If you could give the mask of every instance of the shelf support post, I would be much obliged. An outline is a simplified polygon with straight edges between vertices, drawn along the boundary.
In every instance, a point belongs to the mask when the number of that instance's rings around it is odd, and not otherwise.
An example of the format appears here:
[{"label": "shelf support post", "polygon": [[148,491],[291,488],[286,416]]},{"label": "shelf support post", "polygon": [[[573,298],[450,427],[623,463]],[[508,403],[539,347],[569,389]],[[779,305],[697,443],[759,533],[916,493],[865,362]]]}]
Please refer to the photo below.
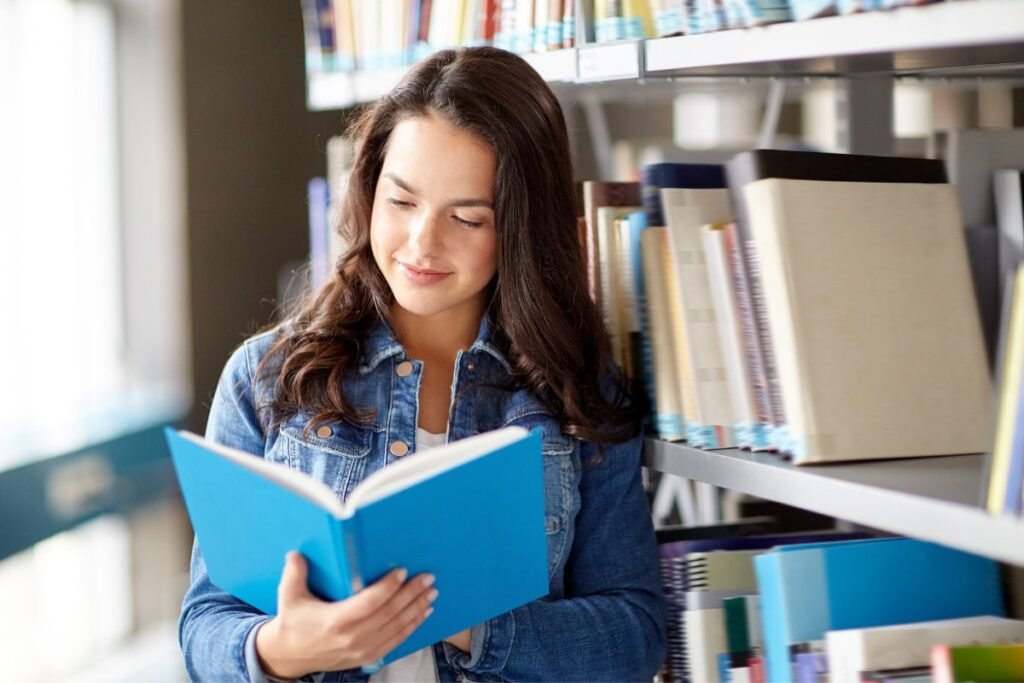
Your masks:
[{"label": "shelf support post", "polygon": [[890,75],[872,75],[844,78],[836,88],[837,106],[837,141],[840,149],[847,153],[888,156],[894,154],[893,115],[893,81]]}]

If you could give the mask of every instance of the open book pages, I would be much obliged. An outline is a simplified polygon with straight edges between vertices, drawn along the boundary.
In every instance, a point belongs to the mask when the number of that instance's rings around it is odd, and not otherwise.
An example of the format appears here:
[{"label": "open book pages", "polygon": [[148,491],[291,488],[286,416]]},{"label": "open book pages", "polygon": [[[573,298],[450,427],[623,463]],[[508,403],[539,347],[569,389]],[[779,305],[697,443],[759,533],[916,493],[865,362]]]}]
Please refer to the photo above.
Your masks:
[{"label": "open book pages", "polygon": [[211,450],[257,474],[273,481],[327,510],[338,518],[350,518],[355,510],[481,456],[526,437],[529,431],[521,427],[507,427],[434,448],[412,457],[408,457],[370,475],[353,490],[347,501],[343,503],[327,485],[285,465],[267,460],[228,446],[206,440],[192,432],[180,431],[184,437]]}]

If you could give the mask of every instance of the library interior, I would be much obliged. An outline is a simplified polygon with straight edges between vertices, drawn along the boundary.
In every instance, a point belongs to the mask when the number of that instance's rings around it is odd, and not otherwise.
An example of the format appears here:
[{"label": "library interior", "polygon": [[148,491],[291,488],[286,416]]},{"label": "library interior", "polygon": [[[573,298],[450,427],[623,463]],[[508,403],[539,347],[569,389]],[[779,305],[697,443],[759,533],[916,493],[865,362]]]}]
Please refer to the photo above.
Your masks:
[{"label": "library interior", "polygon": [[1024,0],[285,0],[0,0],[0,277],[11,296],[0,348],[0,659],[4,680],[36,682],[623,680],[668,683],[1024,683]]}]

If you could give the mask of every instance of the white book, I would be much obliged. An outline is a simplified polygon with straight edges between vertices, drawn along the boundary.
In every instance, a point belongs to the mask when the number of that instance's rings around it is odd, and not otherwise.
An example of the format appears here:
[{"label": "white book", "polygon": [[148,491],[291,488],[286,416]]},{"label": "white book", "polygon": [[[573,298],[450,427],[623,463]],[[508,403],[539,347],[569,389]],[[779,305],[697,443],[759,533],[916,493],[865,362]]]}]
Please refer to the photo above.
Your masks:
[{"label": "white book", "polygon": [[992,616],[975,617],[870,628],[832,631],[825,634],[831,681],[835,683],[860,683],[860,672],[928,666],[932,645],[966,645],[976,643],[1007,643],[1024,641],[1024,622]]},{"label": "white book", "polygon": [[639,305],[636,296],[635,277],[633,266],[635,262],[632,251],[631,228],[628,218],[615,221],[618,252],[617,267],[622,288],[622,299],[619,314],[621,338],[624,346],[623,351],[627,375],[634,378],[643,368],[635,368],[633,362],[636,355],[633,346],[640,329]]},{"label": "white book", "polygon": [[984,452],[990,445],[992,386],[954,188],[950,185],[765,179],[744,186],[752,234],[758,245],[770,337],[775,350],[795,463],[907,457]]},{"label": "white book", "polygon": [[683,316],[683,329],[676,341],[683,368],[680,380],[684,387],[692,385],[693,407],[684,398],[684,409],[688,417],[687,438],[696,445],[709,448],[721,448],[735,445],[735,425],[737,421],[730,394],[716,316],[711,294],[701,233],[704,224],[729,222],[732,217],[727,189],[685,189],[663,188],[661,192],[663,210],[666,217],[676,277],[673,285],[680,296]]},{"label": "white book", "polygon": [[1017,266],[1024,258],[1024,169],[1000,169],[993,174],[994,196],[997,217],[999,266],[999,286],[1002,288],[1015,271]]},{"label": "white book", "polygon": [[726,652],[728,648],[724,623],[724,608],[714,609],[687,609],[684,613],[686,640],[685,646],[689,665],[689,680],[704,683],[720,683],[717,657],[719,653]]},{"label": "white book", "polygon": [[743,334],[736,290],[730,267],[725,230],[721,229],[721,223],[705,226],[702,235],[708,271],[709,285],[713,301],[728,385],[734,415],[737,444],[743,448],[753,448],[757,445],[753,434],[759,421],[754,400],[754,393],[746,363]]},{"label": "white book", "polygon": [[1012,168],[1024,168],[1024,129],[1008,129],[950,130],[946,138],[946,163],[950,182],[956,185],[964,226],[991,225],[995,222],[995,211],[992,188],[992,175],[997,169]]}]

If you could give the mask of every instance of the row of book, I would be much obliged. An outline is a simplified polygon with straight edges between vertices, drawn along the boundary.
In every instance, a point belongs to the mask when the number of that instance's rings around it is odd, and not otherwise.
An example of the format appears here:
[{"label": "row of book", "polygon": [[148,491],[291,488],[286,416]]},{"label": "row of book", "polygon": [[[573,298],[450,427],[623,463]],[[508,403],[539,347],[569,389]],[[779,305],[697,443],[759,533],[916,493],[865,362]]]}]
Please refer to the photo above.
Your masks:
[{"label": "row of book", "polygon": [[576,39],[575,16],[575,0],[533,0],[526,2],[511,0],[302,0],[307,73],[390,68],[409,65],[438,49],[458,46],[489,45],[520,53],[538,52],[573,47]]},{"label": "row of book", "polygon": [[937,0],[302,0],[307,73],[377,69],[409,65],[438,49],[463,45],[491,45],[518,53],[543,52],[585,44],[703,33],[726,29],[761,26],[771,23],[929,3]]},{"label": "row of book", "polygon": [[667,609],[669,650],[661,678],[678,683],[828,683],[858,683],[872,681],[1024,681],[1024,622],[1005,618],[998,565],[991,560],[917,540],[834,531],[779,533],[763,520],[704,527],[659,529],[659,555]]},{"label": "row of book", "polygon": [[641,184],[584,183],[586,236],[595,298],[601,305],[617,359],[636,382],[645,387],[654,408],[654,427],[661,438],[707,448],[740,447],[790,454],[797,463],[979,452],[987,450],[991,415],[991,381],[956,198],[941,161],[765,150],[737,154],[726,166],[665,163],[645,167]]},{"label": "row of book", "polygon": [[[1007,150],[1017,134],[1024,167],[1024,131],[959,131],[949,151],[958,186],[949,186],[943,161],[764,150],[741,153],[725,165],[661,163],[645,166],[643,182],[582,182],[581,241],[585,246],[593,296],[602,309],[616,361],[652,404],[652,426],[659,437],[706,448],[738,447],[790,454],[797,463],[992,451],[985,504],[994,512],[1020,513],[1024,474],[1023,324],[1024,298],[1008,290],[998,388],[994,393],[988,359],[999,331],[999,280],[1011,280],[1024,245],[1020,172],[1000,171],[1001,191],[992,193],[991,171],[977,165],[959,143],[984,152],[989,133]],[[327,143],[328,177],[310,182],[310,234],[313,287],[322,282],[342,251],[338,211],[352,152],[350,141],[338,136]],[[977,191],[974,175],[988,176],[988,203],[977,205],[963,190]],[[978,309],[986,319],[987,341],[983,338]]]},{"label": "row of book", "polygon": [[[1019,514],[1022,483],[1021,386],[1020,336],[1003,342],[995,445],[988,350],[978,311],[998,309],[999,254],[1004,255],[1004,274],[1012,279],[1024,234],[1020,205],[1020,172],[1005,170],[998,228],[975,224],[963,232],[956,189],[947,183],[942,161],[758,150],[740,154],[725,165],[653,164],[644,168],[642,183],[584,183],[585,228],[594,297],[601,305],[617,360],[653,401],[653,427],[661,438],[707,448],[736,446],[789,454],[799,463],[994,451],[992,470],[1003,511]],[[1003,337],[1020,327],[1010,306],[1003,315]],[[987,332],[994,339],[1000,326],[997,313]],[[968,206],[972,220],[985,214]]]}]

